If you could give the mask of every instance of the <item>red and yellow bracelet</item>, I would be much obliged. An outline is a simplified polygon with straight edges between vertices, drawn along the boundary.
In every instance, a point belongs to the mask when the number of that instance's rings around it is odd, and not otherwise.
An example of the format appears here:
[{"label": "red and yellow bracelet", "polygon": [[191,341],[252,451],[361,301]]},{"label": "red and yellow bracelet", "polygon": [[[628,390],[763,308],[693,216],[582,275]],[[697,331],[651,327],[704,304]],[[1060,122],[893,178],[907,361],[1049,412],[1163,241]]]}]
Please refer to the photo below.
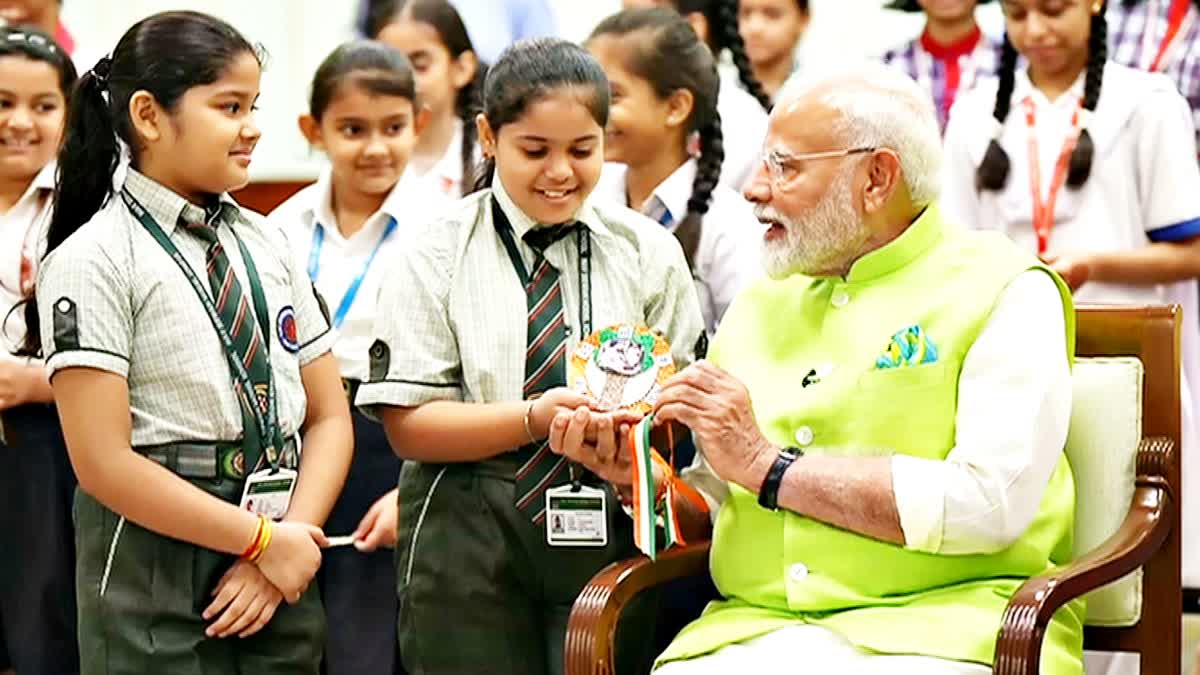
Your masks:
[{"label": "red and yellow bracelet", "polygon": [[240,558],[252,563],[257,563],[261,558],[265,552],[272,538],[272,523],[266,516],[260,515],[258,524],[253,538],[251,543],[241,555]]}]

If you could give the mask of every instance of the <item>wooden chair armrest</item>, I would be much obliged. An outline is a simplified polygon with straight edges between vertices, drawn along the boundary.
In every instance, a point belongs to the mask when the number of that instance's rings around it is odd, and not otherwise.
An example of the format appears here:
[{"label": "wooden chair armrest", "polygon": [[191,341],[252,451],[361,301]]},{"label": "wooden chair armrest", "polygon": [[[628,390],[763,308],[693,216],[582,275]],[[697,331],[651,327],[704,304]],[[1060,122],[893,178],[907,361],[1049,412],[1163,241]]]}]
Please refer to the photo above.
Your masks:
[{"label": "wooden chair armrest", "polygon": [[709,542],[705,542],[667,551],[659,556],[657,562],[643,556],[614,563],[597,573],[585,587],[575,602],[568,620],[564,655],[567,675],[612,675],[614,667],[614,640],[618,622],[623,609],[639,593],[677,579],[708,574]]},{"label": "wooden chair armrest", "polygon": [[1068,565],[1057,568],[1042,576],[1031,578],[1016,591],[1006,609],[997,641],[993,671],[994,675],[1038,675],[1042,639],[1049,622],[1056,611],[1069,601],[1119,579],[1147,562],[1163,544],[1173,526],[1169,504],[1174,497],[1166,476],[1176,451],[1173,440],[1158,437],[1143,439],[1139,444],[1137,464],[1138,474],[1130,509],[1118,530],[1100,546]]}]

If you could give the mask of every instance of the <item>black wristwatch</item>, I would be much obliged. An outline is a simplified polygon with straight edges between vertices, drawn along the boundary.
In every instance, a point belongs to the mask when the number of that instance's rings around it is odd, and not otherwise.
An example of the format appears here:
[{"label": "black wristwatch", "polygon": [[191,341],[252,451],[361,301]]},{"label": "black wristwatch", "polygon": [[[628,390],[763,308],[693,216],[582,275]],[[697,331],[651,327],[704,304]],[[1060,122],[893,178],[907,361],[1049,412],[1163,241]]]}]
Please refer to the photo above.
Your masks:
[{"label": "black wristwatch", "polygon": [[803,451],[795,447],[787,447],[782,449],[769,470],[760,488],[758,500],[759,505],[766,509],[774,511],[778,509],[778,495],[783,478],[787,470],[797,458],[803,455]]}]

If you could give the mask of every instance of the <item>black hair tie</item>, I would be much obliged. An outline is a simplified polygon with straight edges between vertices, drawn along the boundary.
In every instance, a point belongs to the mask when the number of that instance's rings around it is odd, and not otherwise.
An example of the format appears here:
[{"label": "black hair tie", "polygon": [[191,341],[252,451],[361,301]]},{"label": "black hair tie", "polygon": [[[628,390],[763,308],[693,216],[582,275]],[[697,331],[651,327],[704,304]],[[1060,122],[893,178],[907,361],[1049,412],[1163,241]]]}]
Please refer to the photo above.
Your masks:
[{"label": "black hair tie", "polygon": [[98,61],[92,68],[92,73],[97,81],[103,88],[107,88],[109,81],[109,76],[111,71],[112,61],[111,57],[105,56]]}]

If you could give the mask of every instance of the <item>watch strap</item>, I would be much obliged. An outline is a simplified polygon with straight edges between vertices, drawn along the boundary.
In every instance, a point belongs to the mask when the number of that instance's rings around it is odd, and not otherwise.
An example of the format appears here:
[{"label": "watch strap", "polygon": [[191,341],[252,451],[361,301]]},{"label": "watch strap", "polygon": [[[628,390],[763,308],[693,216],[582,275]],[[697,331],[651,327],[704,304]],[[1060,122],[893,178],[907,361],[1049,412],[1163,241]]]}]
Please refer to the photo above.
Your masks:
[{"label": "watch strap", "polygon": [[803,455],[803,450],[793,447],[788,447],[781,450],[769,470],[759,490],[758,502],[763,508],[774,511],[778,509],[778,496],[784,475],[797,458]]}]

